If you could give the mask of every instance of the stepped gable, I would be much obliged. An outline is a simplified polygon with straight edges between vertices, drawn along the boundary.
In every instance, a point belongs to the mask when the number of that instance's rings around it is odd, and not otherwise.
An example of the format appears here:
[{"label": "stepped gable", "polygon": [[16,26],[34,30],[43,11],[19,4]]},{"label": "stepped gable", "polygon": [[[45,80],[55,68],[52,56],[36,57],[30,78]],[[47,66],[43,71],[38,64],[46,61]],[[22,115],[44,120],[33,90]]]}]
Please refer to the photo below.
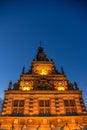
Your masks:
[{"label": "stepped gable", "polygon": [[66,130],[70,129],[71,130],[82,130],[87,129],[87,113],[86,109],[82,95],[82,90],[79,90],[79,88],[77,82],[72,83],[68,80],[64,71],[63,67],[61,67],[61,72],[59,72],[56,68],[54,61],[47,58],[47,55],[45,54],[42,46],[39,46],[35,59],[33,59],[31,63],[31,68],[30,66],[29,71],[25,72],[25,65],[23,68],[18,81],[14,83],[13,84],[11,80],[8,85],[8,89],[4,91],[4,99],[1,112],[0,121],[0,129],[3,130],[10,130],[12,129],[17,130],[21,129],[22,130],[37,130]]}]

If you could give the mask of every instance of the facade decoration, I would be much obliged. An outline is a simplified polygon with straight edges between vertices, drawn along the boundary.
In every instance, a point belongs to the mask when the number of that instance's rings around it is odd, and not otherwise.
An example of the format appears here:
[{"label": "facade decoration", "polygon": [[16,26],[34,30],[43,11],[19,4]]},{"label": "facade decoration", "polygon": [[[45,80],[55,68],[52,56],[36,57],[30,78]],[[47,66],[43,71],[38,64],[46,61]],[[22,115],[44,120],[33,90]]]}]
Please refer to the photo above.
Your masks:
[{"label": "facade decoration", "polygon": [[8,87],[8,89],[4,91],[4,100],[0,117],[0,130],[87,130],[87,112],[85,106],[84,101],[82,97],[82,92],[79,88],[77,83],[76,82],[72,83],[68,80],[64,71],[63,67],[61,67],[61,72],[57,71],[53,59],[49,60],[43,50],[43,46],[40,46],[36,55],[35,59],[32,60],[31,66],[28,72],[25,72],[25,67],[23,67],[22,72],[20,76],[20,79],[15,83],[13,84],[10,80]]}]

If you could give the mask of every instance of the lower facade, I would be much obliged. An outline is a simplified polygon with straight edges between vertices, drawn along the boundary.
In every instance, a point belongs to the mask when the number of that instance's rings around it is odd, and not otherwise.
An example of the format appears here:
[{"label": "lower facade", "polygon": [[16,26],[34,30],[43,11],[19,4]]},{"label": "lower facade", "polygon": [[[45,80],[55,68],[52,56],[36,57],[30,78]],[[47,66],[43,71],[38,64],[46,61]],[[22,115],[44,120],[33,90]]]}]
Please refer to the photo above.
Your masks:
[{"label": "lower facade", "polygon": [[52,116],[46,117],[48,116],[40,117],[34,117],[30,116],[24,117],[20,116],[22,117],[17,116],[19,117],[15,116],[14,117],[12,116],[0,116],[0,130],[87,130],[87,117],[86,115],[83,115],[79,116]]}]

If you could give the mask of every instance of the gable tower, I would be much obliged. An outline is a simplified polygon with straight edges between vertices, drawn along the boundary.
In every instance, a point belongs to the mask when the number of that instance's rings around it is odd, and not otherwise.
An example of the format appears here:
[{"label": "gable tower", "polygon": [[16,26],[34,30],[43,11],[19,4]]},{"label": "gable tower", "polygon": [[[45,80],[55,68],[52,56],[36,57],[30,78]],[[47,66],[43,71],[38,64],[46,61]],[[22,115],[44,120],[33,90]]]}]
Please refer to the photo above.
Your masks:
[{"label": "gable tower", "polygon": [[56,69],[54,61],[52,59],[48,59],[46,54],[45,54],[42,46],[41,45],[38,49],[35,59],[32,60],[31,67],[30,67],[28,72],[25,72],[25,67],[23,67],[22,72],[20,75],[20,78],[16,83],[12,84],[12,82],[10,82],[7,90],[5,90],[4,102],[3,103],[2,112],[0,118],[1,125],[1,129],[9,129],[13,128],[16,130],[20,130],[18,129],[25,130],[37,130],[35,129],[42,130],[60,130],[64,128],[64,130],[70,129],[71,130],[80,130],[80,125],[82,124],[81,128],[85,128],[87,124],[87,113],[84,102],[82,96],[82,92],[79,88],[76,82],[72,83],[68,80],[66,76],[63,68],[61,66],[61,72],[60,72]]}]

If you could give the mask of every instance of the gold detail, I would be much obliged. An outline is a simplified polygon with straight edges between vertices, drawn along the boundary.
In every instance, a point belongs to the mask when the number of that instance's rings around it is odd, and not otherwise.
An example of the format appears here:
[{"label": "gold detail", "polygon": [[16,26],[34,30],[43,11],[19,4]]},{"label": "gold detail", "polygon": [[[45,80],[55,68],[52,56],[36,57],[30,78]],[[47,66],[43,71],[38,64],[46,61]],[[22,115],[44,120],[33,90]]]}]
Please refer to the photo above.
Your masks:
[{"label": "gold detail", "polygon": [[47,124],[48,122],[48,120],[47,119],[43,119],[43,124]]},{"label": "gold detail", "polygon": [[63,86],[59,87],[57,87],[57,90],[62,91],[64,91],[65,90]]},{"label": "gold detail", "polygon": [[35,65],[33,69],[34,73],[42,75],[47,75],[51,73],[52,73],[53,69],[53,67],[50,63],[50,65],[46,64],[41,64],[39,65]]},{"label": "gold detail", "polygon": [[75,119],[72,119],[70,120],[73,125],[76,121],[75,120]]},{"label": "gold detail", "polygon": [[18,124],[18,119],[14,119],[14,124]]},{"label": "gold detail", "polygon": [[32,90],[33,82],[34,81],[22,81],[20,82],[21,90],[28,91]]},{"label": "gold detail", "polygon": [[58,118],[60,119],[57,119],[57,121],[58,123],[62,123],[63,122],[62,119]]},{"label": "gold detail", "polygon": [[54,85],[57,90],[60,91],[64,91],[65,90],[64,83],[63,81],[54,81]]},{"label": "gold detail", "polygon": [[28,119],[28,123],[32,123],[34,121],[32,119]]}]

